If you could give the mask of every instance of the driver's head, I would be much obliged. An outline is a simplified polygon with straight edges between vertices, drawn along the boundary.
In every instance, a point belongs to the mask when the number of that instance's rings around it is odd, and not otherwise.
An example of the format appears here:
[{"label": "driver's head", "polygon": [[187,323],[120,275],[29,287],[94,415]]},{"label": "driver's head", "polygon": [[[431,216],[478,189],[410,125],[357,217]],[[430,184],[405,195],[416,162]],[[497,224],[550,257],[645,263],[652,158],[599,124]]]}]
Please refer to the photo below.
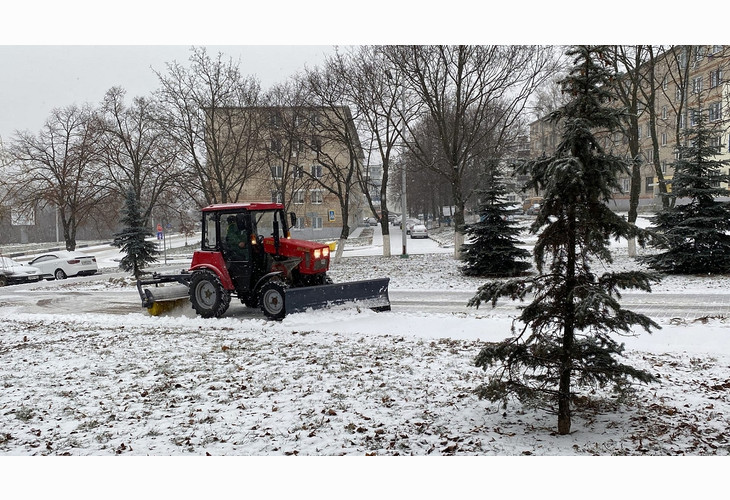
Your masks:
[{"label": "driver's head", "polygon": [[236,221],[236,219],[234,215],[229,215],[227,218],[227,222],[229,225],[232,224]]},{"label": "driver's head", "polygon": [[243,230],[248,229],[249,225],[249,218],[246,213],[240,213],[236,215],[236,220],[237,226],[239,230]]}]

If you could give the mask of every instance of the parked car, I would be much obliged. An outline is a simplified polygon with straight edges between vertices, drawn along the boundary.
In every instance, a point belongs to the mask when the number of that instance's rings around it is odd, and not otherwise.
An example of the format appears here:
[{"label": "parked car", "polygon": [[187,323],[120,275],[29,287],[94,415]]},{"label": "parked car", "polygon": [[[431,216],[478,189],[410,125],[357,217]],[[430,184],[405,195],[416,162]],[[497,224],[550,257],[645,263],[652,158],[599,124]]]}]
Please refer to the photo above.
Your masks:
[{"label": "parked car", "polygon": [[42,279],[42,273],[38,268],[19,263],[7,257],[0,257],[0,286],[4,286],[10,284],[37,282]]},{"label": "parked car", "polygon": [[414,225],[421,224],[421,221],[417,219],[407,219],[406,222],[406,233],[410,235],[410,232]]},{"label": "parked car", "polygon": [[411,228],[410,232],[410,236],[412,239],[421,238],[428,238],[428,232],[426,226],[422,224],[416,224]]},{"label": "parked car", "polygon": [[93,275],[98,273],[98,266],[94,256],[89,256],[80,252],[58,251],[44,254],[37,257],[30,262],[30,265],[39,268],[45,279],[55,279],[59,280],[74,276],[78,276]]}]

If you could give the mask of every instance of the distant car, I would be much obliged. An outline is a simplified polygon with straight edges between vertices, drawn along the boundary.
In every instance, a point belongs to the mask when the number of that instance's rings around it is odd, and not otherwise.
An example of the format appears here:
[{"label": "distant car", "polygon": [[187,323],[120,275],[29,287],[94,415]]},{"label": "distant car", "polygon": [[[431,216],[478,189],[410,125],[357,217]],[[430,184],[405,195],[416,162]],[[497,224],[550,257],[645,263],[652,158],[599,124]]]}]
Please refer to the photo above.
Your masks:
[{"label": "distant car", "polygon": [[98,266],[94,256],[89,256],[80,252],[59,251],[57,252],[51,252],[38,256],[30,262],[31,266],[39,268],[45,279],[55,279],[60,280],[69,277],[78,276],[93,275],[98,273]]},{"label": "distant car", "polygon": [[428,232],[426,226],[422,224],[416,224],[412,226],[410,232],[410,236],[412,239],[421,238],[428,238]]},{"label": "distant car", "polygon": [[42,273],[38,268],[16,262],[10,258],[4,257],[0,257],[0,286],[4,286],[10,284],[37,282],[42,279]]},{"label": "distant car", "polygon": [[416,219],[407,219],[406,222],[406,233],[410,235],[410,232],[414,225],[421,224],[420,220]]}]

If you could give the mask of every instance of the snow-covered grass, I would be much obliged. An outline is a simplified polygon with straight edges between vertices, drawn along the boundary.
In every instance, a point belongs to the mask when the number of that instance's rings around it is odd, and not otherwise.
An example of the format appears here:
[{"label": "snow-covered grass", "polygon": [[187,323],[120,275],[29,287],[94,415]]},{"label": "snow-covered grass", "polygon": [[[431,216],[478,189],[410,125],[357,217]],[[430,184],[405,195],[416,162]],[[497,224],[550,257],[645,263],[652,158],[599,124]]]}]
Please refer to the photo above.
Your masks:
[{"label": "snow-covered grass", "polygon": [[[124,314],[85,313],[83,299],[76,313],[41,313],[0,297],[0,456],[62,455],[87,456],[399,456],[608,456],[728,455],[730,448],[730,330],[725,315],[686,320],[658,319],[663,330],[625,339],[628,363],[655,373],[661,382],[618,395],[600,391],[582,393],[576,406],[571,435],[556,435],[556,415],[514,404],[504,407],[479,400],[473,392],[485,376],[472,362],[482,344],[508,337],[513,315],[484,307],[466,312],[432,313],[407,309],[378,314],[366,309],[346,308],[291,315],[279,323],[234,311],[220,319],[202,320],[186,310],[154,318],[132,307]],[[424,290],[473,291],[484,281],[462,276],[449,248],[382,259],[376,242],[353,249],[330,273],[337,282],[389,275],[392,291]],[[685,295],[707,292],[729,294],[726,277],[672,277],[657,285],[654,290]],[[121,280],[110,279],[95,283],[64,283],[59,292],[94,300],[94,291],[119,291],[119,301],[136,305],[138,299]],[[636,267],[617,243],[615,268]],[[366,484],[370,480],[338,462],[335,471]],[[375,471],[393,480],[391,467],[380,462]],[[481,461],[474,474],[483,474]]]}]

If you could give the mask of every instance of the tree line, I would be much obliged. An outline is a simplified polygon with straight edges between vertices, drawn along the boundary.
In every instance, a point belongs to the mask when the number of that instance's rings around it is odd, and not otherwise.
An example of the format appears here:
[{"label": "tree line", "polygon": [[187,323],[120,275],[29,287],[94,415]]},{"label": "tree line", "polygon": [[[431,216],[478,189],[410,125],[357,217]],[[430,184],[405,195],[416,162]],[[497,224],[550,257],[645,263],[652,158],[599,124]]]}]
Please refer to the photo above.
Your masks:
[{"label": "tree line", "polygon": [[[526,108],[532,94],[552,77],[558,64],[554,48],[530,46],[359,46],[339,49],[319,67],[309,68],[264,92],[256,77],[244,75],[240,62],[209,54],[204,47],[191,47],[188,64],[169,62],[164,71],[155,71],[160,87],[149,96],[129,97],[121,87],[110,88],[98,104],[73,104],[52,110],[39,132],[19,131],[6,143],[6,151],[5,200],[22,210],[56,208],[67,249],[75,249],[77,227],[94,220],[111,217],[111,207],[119,208],[131,187],[146,223],[162,215],[184,221],[188,212],[205,204],[237,201],[249,177],[279,160],[284,172],[275,179],[285,204],[291,203],[292,191],[286,180],[302,174],[289,153],[302,146],[317,153],[317,161],[327,175],[321,186],[339,199],[345,214],[354,189],[364,193],[372,212],[387,221],[392,190],[399,191],[392,172],[407,167],[409,176],[449,197],[448,204],[456,206],[455,220],[458,233],[463,231],[463,209],[473,193],[474,180],[486,164],[506,155],[526,123]],[[326,158],[323,147],[300,135],[294,118],[312,106],[331,110],[317,127],[318,134],[343,145],[353,158],[343,172],[342,159]],[[241,121],[236,110],[253,107],[290,109],[277,126],[276,147],[270,147],[271,129],[264,118]],[[361,164],[382,166],[382,179],[372,179],[367,168],[354,168]],[[389,238],[387,224],[382,225],[385,236]]]}]

